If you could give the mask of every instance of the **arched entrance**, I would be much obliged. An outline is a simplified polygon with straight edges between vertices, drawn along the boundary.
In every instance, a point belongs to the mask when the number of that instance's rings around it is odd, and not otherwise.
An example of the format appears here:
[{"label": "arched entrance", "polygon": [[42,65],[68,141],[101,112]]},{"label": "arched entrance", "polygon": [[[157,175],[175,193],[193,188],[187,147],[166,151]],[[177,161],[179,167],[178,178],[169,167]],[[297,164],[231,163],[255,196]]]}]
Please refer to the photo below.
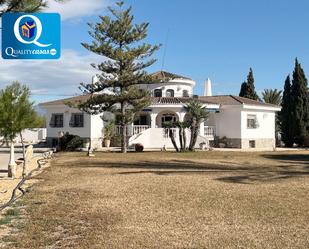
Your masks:
[{"label": "arched entrance", "polygon": [[166,122],[174,122],[179,121],[179,117],[176,113],[172,111],[167,110],[159,113],[156,118],[156,127],[161,128],[162,128],[162,125]]}]

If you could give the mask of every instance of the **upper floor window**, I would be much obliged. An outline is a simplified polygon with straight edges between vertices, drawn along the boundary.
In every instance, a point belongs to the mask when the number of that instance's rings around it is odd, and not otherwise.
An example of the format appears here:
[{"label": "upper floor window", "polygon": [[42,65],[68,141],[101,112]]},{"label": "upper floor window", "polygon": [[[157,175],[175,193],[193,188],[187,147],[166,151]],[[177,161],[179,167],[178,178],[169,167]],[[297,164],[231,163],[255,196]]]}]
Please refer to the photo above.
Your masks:
[{"label": "upper floor window", "polygon": [[84,127],[84,114],[82,113],[72,113],[70,123],[70,127]]},{"label": "upper floor window", "polygon": [[162,97],[162,90],[160,89],[155,89],[154,92],[154,97]]},{"label": "upper floor window", "polygon": [[166,92],[166,97],[174,97],[174,90],[170,89],[169,88]]},{"label": "upper floor window", "polygon": [[62,114],[52,114],[51,118],[50,123],[49,122],[50,127],[56,128],[59,127],[63,127],[63,119],[64,115]]},{"label": "upper floor window", "polygon": [[258,128],[259,124],[258,126],[257,116],[255,115],[247,115],[247,128],[250,129],[254,129]]},{"label": "upper floor window", "polygon": [[189,93],[188,90],[183,90],[183,97],[189,97]]}]

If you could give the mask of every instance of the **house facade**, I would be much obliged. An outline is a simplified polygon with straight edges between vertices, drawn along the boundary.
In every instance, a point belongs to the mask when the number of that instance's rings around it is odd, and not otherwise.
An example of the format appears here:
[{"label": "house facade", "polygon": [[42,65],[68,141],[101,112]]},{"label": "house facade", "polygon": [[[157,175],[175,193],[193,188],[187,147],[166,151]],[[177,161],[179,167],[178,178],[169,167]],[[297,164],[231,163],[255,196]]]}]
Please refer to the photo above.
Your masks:
[{"label": "house facade", "polygon": [[[196,83],[192,79],[171,73],[161,71],[152,75],[158,80],[158,84],[146,85],[140,85],[140,88],[147,89],[151,94],[151,98],[152,104],[137,114],[134,121],[128,128],[129,145],[133,145],[139,143],[143,144],[146,149],[151,149],[174,148],[163,126],[164,122],[173,121],[184,121],[189,118],[184,107],[190,100],[194,99],[200,102],[209,112],[209,116],[207,120],[201,124],[198,138],[196,146],[198,147],[202,144],[210,144],[216,146],[246,149],[250,148],[271,149],[275,148],[275,113],[281,109],[276,106],[236,96],[228,95],[212,96],[211,81],[207,80],[205,84],[204,96],[199,96],[193,95],[193,90]],[[47,141],[52,147],[57,143],[59,135],[68,132],[91,141],[94,148],[101,148],[104,137],[104,123],[102,117],[103,114],[97,115],[89,115],[66,105],[67,102],[81,101],[86,100],[89,96],[84,95],[67,99],[43,103],[39,105],[47,111]],[[176,128],[174,134],[178,142],[178,133]],[[120,133],[120,127],[116,125],[116,132]],[[190,134],[188,130],[187,135],[189,140]]]}]

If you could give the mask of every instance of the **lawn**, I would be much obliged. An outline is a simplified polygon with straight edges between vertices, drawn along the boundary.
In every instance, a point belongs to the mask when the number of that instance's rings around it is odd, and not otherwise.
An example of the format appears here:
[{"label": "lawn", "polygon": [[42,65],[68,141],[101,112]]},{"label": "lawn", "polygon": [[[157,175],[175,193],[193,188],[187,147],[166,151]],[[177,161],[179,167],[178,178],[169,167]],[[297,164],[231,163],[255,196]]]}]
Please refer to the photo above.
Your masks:
[{"label": "lawn", "polygon": [[19,204],[22,216],[14,226],[18,230],[4,240],[10,242],[8,248],[123,248],[247,248],[309,248],[309,152],[240,153],[236,152],[203,152],[179,154],[167,152],[158,153],[132,153],[125,155],[114,153],[97,153],[95,158],[87,158],[84,154],[78,153],[58,154],[51,167],[37,177],[40,181],[36,183]]}]

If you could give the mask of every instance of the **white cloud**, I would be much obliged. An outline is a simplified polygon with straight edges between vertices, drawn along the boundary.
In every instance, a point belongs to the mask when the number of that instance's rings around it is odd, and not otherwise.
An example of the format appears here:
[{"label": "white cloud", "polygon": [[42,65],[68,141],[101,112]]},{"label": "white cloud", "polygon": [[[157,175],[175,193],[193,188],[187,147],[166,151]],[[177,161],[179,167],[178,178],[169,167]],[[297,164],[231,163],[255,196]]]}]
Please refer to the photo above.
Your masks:
[{"label": "white cloud", "polygon": [[90,83],[92,77],[97,71],[91,67],[90,63],[96,63],[101,62],[103,57],[100,57],[94,54],[90,54],[83,55],[73,50],[67,49],[63,49],[61,59],[57,60],[5,60],[7,61],[1,60],[1,66],[0,89],[11,83],[13,81],[18,81],[29,86],[33,94],[59,95],[68,94],[74,95],[75,94],[80,94],[79,85],[80,82]]},{"label": "white cloud", "polygon": [[61,19],[64,20],[72,19],[76,19],[80,18],[84,16],[89,16],[100,13],[103,9],[109,5],[110,0],[65,0],[64,3],[60,3],[53,0],[48,0],[48,7],[45,12],[53,12],[60,13],[61,15]]}]

